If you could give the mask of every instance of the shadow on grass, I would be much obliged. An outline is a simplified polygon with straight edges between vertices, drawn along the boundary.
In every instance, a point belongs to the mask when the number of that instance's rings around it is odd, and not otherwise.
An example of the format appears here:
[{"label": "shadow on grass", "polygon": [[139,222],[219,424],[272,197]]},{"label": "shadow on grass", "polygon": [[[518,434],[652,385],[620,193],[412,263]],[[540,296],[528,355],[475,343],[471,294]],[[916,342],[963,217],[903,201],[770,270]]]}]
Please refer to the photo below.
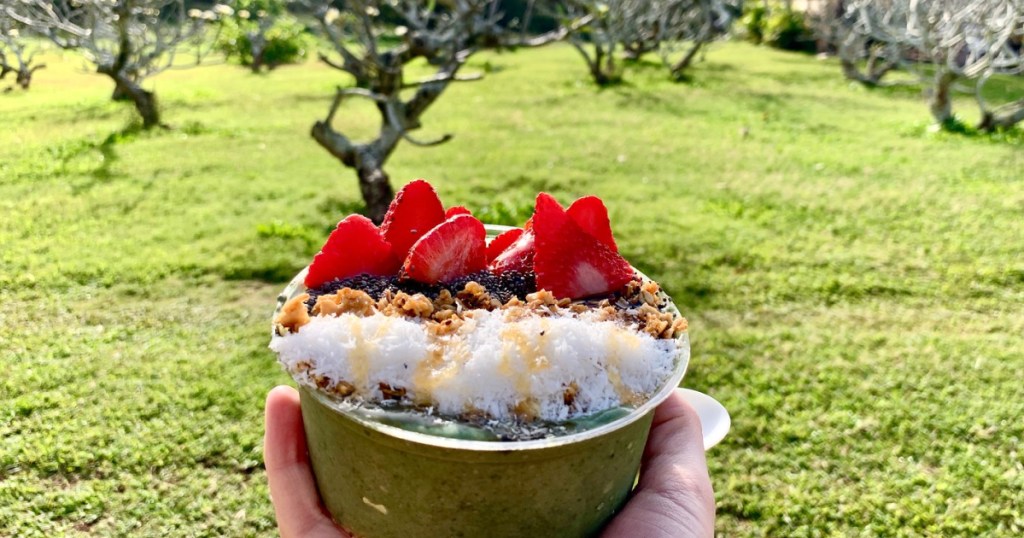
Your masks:
[{"label": "shadow on grass", "polygon": [[800,87],[812,84],[816,86],[842,85],[844,81],[844,77],[838,65],[836,65],[834,72],[830,69],[826,71],[777,72],[769,72],[761,73],[759,76],[769,79],[783,85]]},{"label": "shadow on grass", "polygon": [[622,60],[623,66],[636,70],[657,70],[664,69],[664,64],[661,62],[652,60],[645,56],[638,58],[626,58]]},{"label": "shadow on grass", "polygon": [[622,86],[616,89],[616,94],[620,99],[618,105],[624,108],[634,108],[680,117],[699,115],[698,111],[688,108],[683,101],[678,99],[674,100],[667,98],[664,95],[641,90],[634,87]]},{"label": "shadow on grass", "polygon": [[83,106],[81,103],[74,103],[60,106],[62,114],[66,110],[71,110],[73,114],[75,121],[85,121],[104,120],[124,115],[124,108],[112,105],[109,101],[105,102]]},{"label": "shadow on grass", "polygon": [[1019,126],[1006,129],[999,129],[992,131],[983,131],[955,117],[941,125],[934,123],[925,122],[914,126],[907,130],[908,136],[945,141],[963,140],[1005,145],[1013,147],[1024,147],[1024,130]]},{"label": "shadow on grass", "polygon": [[[311,253],[316,252],[322,244],[325,238],[334,228],[333,224],[325,225],[322,230],[319,225],[276,221],[258,224],[255,229],[256,239],[244,241],[225,263],[217,265],[213,272],[228,281],[254,280],[272,284],[281,284],[291,280],[311,257]],[[356,212],[357,204],[350,202],[338,202],[330,200],[320,206],[320,210],[340,211],[324,222],[334,222],[338,215]]]},{"label": "shadow on grass", "polygon": [[107,183],[119,176],[111,167],[120,159],[114,147],[133,141],[144,131],[140,123],[133,122],[120,129],[111,133],[100,142],[80,141],[72,146],[70,150],[61,156],[61,167],[65,169],[72,160],[90,152],[95,151],[100,154],[100,164],[87,174],[92,178],[85,182],[72,185],[72,194],[78,195],[88,191],[98,185]]},{"label": "shadow on grass", "polygon": [[152,138],[171,132],[178,132],[193,136],[210,133],[214,131],[200,122],[193,121],[183,124],[180,129],[167,128],[145,129],[139,121],[132,121],[123,127],[110,133],[99,142],[89,139],[80,139],[47,148],[47,152],[59,163],[58,173],[64,175],[69,174],[68,166],[77,159],[94,152],[99,154],[99,164],[85,174],[91,178],[86,181],[72,185],[72,194],[77,195],[87,192],[99,185],[104,184],[122,176],[112,169],[119,159],[117,146],[128,144],[142,137]]}]

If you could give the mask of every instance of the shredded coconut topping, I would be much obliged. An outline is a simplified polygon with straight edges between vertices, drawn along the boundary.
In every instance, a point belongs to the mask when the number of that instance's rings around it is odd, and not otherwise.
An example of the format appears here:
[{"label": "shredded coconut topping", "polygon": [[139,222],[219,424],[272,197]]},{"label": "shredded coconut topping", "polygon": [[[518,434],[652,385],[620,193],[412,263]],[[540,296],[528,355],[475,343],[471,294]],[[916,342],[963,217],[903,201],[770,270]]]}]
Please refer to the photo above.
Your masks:
[{"label": "shredded coconut topping", "polygon": [[400,399],[416,405],[431,406],[440,414],[452,416],[482,415],[499,420],[565,420],[621,405],[642,403],[671,374],[676,356],[675,340],[659,339],[616,320],[603,320],[599,311],[579,314],[564,310],[539,316],[518,308],[499,310],[472,310],[448,325],[408,316],[390,316],[378,311],[366,317],[356,313],[312,317],[299,331],[273,337],[271,346],[285,366],[300,382],[340,396],[355,395],[373,401]]},{"label": "shredded coconut topping", "polygon": [[640,404],[656,391],[672,371],[678,354],[676,337],[687,330],[687,320],[664,310],[668,300],[655,282],[637,280],[627,284],[620,296],[590,301],[560,300],[544,289],[502,303],[477,282],[469,282],[454,294],[445,288],[431,298],[420,293],[386,290],[376,299],[365,292],[345,287],[312,300],[304,293],[286,303],[275,321],[276,333],[270,346],[298,382],[339,397],[353,396],[375,402],[390,400],[433,409],[441,415],[525,421],[537,419],[561,421],[619,406]]}]

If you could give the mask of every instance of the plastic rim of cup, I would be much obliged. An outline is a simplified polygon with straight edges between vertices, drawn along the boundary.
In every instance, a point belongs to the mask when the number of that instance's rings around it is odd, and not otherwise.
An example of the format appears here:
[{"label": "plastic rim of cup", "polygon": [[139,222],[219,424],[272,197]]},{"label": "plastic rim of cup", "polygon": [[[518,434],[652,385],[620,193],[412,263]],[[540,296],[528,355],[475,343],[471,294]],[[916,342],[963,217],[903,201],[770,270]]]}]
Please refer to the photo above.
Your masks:
[{"label": "plastic rim of cup", "polygon": [[[524,441],[487,441],[455,439],[416,432],[376,422],[349,412],[335,400],[314,388],[307,391],[323,405],[368,428],[405,441],[451,449],[500,452],[536,450],[577,443],[602,436],[639,420],[669,397],[682,381],[688,365],[690,354],[688,334],[684,333],[677,338],[677,351],[675,368],[662,387],[644,403],[632,410],[626,415],[601,426],[570,434],[548,438]],[[304,280],[308,270],[308,266],[296,275],[278,297],[272,320],[276,318],[280,310],[287,301],[306,291]],[[485,228],[489,239],[514,227],[486,224]],[[680,315],[674,304],[670,300],[670,309],[675,315]],[[635,267],[636,274],[645,280],[651,280]],[[271,335],[276,334],[272,322]]]}]

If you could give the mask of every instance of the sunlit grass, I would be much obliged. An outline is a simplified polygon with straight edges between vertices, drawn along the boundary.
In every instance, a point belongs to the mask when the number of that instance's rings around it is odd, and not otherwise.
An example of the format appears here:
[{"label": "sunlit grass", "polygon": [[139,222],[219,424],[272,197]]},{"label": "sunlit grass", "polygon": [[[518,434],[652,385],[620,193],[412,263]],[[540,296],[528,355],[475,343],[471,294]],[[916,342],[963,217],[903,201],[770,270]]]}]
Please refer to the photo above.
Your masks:
[{"label": "sunlit grass", "polygon": [[[466,71],[491,71],[483,81],[454,86],[425,117],[422,138],[452,132],[455,140],[435,149],[400,146],[388,168],[396,183],[427,176],[447,200],[498,221],[524,215],[539,189],[566,200],[590,192],[606,198],[622,253],[672,292],[690,319],[695,359],[684,384],[713,394],[733,412],[733,432],[709,457],[719,505],[719,530],[726,536],[1016,535],[1024,530],[1024,473],[1018,452],[1024,417],[1024,308],[1024,147],[1019,136],[996,139],[929,133],[926,106],[917,92],[869,91],[845,82],[836,63],[737,44],[714,47],[685,83],[672,83],[656,67],[631,66],[624,85],[600,90],[588,83],[583,64],[568,47],[476,57]],[[271,535],[274,526],[261,465],[262,397],[272,385],[288,381],[265,348],[274,296],[342,215],[360,208],[354,177],[311,140],[308,128],[325,114],[335,86],[349,81],[323,65],[285,66],[265,77],[228,65],[167,72],[152,80],[173,130],[147,133],[131,128],[131,105],[109,102],[112,85],[69,55],[49,57],[32,90],[0,96],[0,378],[0,535]],[[359,137],[376,129],[373,106],[353,101],[339,115],[337,126]],[[972,102],[958,104],[971,123]]]}]

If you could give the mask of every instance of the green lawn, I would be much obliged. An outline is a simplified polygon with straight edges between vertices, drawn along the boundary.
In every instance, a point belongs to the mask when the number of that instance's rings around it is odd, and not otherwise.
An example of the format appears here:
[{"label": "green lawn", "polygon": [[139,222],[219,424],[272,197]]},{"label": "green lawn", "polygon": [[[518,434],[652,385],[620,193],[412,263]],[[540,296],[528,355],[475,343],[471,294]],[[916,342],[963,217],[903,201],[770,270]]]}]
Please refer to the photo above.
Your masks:
[{"label": "green lawn", "polygon": [[[715,46],[687,83],[673,84],[651,67],[634,67],[626,85],[598,91],[569,47],[476,57],[470,67],[492,71],[485,80],[453,87],[427,115],[422,137],[455,132],[454,141],[434,149],[401,146],[388,169],[398,184],[419,176],[430,178],[448,203],[464,204],[492,221],[525,212],[539,189],[564,199],[591,192],[607,200],[622,252],[640,268],[665,284],[690,319],[694,359],[684,385],[709,392],[733,412],[733,431],[709,456],[723,536],[1010,536],[1024,533],[1024,307],[1024,143],[1018,134],[1001,140],[927,133],[927,108],[915,92],[866,90],[846,84],[836,63],[738,44]],[[354,178],[307,136],[313,120],[323,117],[340,74],[313,62],[257,77],[234,65],[168,72],[153,80],[173,130],[141,135],[126,128],[131,109],[108,101],[111,85],[70,56],[49,59],[31,91],[0,96],[0,535],[270,536],[275,528],[261,461],[262,399],[269,387],[289,381],[267,349],[270,310],[285,281],[307,261],[338,217],[359,208]],[[352,102],[338,117],[346,132],[369,133],[374,126],[370,106]]]}]

